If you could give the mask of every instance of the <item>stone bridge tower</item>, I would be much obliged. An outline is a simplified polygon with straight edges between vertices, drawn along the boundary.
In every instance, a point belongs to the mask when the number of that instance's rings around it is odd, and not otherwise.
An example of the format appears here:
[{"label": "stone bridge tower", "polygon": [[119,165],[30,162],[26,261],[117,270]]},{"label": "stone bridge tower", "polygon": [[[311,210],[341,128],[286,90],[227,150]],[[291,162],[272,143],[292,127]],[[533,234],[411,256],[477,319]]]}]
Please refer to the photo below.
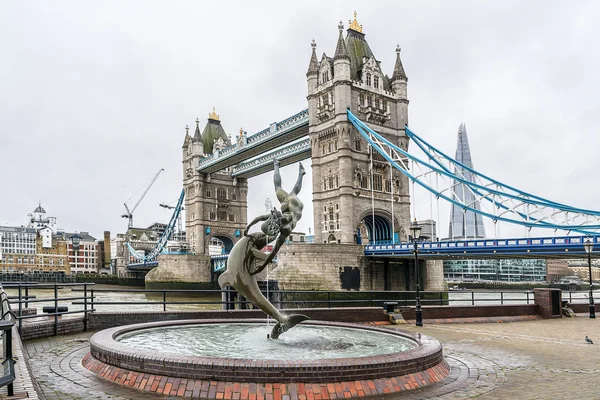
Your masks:
[{"label": "stone bridge tower", "polygon": [[407,79],[400,57],[400,48],[396,48],[396,61],[391,78],[384,74],[379,62],[372,52],[362,28],[356,21],[356,12],[344,37],[342,22],[339,26],[339,35],[333,59],[324,53],[318,62],[314,40],[307,76],[309,113],[309,134],[312,152],[314,226],[316,243],[339,243],[346,244],[378,240],[391,240],[395,233],[400,240],[406,240],[410,221],[408,180],[402,173],[391,168],[385,159],[375,152],[372,157],[372,170],[370,147],[348,120],[346,112],[348,108],[374,130],[403,149],[407,149],[408,141],[404,128],[408,121]]},{"label": "stone bridge tower", "polygon": [[200,159],[231,145],[231,140],[226,134],[221,124],[219,117],[214,110],[210,114],[206,125],[201,134],[198,119],[194,135],[190,136],[187,126],[184,142],[182,147],[183,177],[183,183],[185,190],[185,216],[186,238],[192,251],[197,254],[216,254],[222,251],[228,252],[242,235],[247,223],[247,179],[232,178],[228,169],[211,174],[199,173],[196,169]]}]

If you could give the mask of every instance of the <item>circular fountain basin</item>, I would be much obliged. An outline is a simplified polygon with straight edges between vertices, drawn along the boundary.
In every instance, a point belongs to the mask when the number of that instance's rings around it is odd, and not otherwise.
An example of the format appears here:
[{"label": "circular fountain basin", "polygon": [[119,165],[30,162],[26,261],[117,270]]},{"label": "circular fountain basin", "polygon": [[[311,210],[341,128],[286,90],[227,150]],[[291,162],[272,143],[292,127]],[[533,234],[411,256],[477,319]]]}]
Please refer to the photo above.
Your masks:
[{"label": "circular fountain basin", "polygon": [[335,382],[385,378],[410,374],[426,370],[443,362],[441,344],[432,337],[370,326],[314,321],[302,324],[285,333],[277,340],[267,339],[268,328],[265,320],[180,320],[130,325],[107,329],[97,333],[90,339],[90,353],[96,359],[106,364],[132,371],[187,379],[262,383],[269,382]]}]

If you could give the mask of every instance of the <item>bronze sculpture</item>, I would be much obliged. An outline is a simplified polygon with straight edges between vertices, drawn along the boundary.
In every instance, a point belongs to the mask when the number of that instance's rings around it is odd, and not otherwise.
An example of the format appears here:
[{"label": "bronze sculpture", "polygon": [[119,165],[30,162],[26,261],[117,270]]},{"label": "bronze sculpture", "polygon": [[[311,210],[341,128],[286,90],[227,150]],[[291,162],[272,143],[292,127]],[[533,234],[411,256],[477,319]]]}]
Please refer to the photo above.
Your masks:
[{"label": "bronze sculpture", "polygon": [[[281,212],[274,209],[269,213],[256,218],[245,228],[243,238],[238,241],[229,254],[226,271],[219,277],[218,282],[221,288],[231,285],[242,295],[256,306],[278,321],[271,333],[271,338],[276,339],[283,333],[302,321],[310,319],[306,316],[301,314],[285,316],[261,293],[255,275],[263,270],[274,258],[302,216],[303,205],[297,196],[302,186],[302,181],[305,171],[301,163],[300,163],[297,181],[291,193],[287,193],[281,186],[281,178],[279,170],[279,160],[274,160],[274,183],[277,197],[281,204]],[[259,221],[265,221],[261,225],[262,232],[249,234],[248,229]],[[275,246],[269,255],[260,250],[273,240],[275,240]]]}]

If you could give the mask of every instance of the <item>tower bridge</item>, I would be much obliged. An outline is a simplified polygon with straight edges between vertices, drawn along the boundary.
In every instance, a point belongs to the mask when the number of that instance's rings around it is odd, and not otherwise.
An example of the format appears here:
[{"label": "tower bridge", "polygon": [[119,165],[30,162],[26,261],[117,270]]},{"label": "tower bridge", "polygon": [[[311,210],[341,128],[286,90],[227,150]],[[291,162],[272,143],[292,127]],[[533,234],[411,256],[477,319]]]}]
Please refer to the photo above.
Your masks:
[{"label": "tower bridge", "polygon": [[[442,259],[452,255],[469,257],[544,256],[560,257],[583,252],[582,239],[589,236],[597,243],[596,233],[600,228],[600,212],[575,208],[520,191],[475,171],[468,160],[450,158],[408,128],[407,78],[398,46],[391,76],[385,73],[355,16],[347,30],[340,23],[333,57],[323,53],[319,59],[314,39],[306,73],[308,108],[250,135],[241,130],[234,140],[226,132],[219,115],[213,110],[202,130],[198,118],[193,135],[186,126],[182,148],[183,190],[186,233],[191,253],[183,255],[158,254],[158,267],[151,270],[145,278],[148,286],[177,282],[210,286],[218,272],[226,266],[226,255],[241,236],[248,223],[247,210],[248,178],[272,171],[274,158],[283,166],[310,158],[312,164],[314,244],[287,244],[278,254],[277,267],[270,270],[269,279],[277,280],[282,289],[335,289],[405,290],[415,287],[413,249],[409,242],[411,194],[419,187],[431,194],[430,198],[452,203],[454,214],[464,213],[463,221],[489,218],[494,222],[523,225],[528,237],[532,227],[571,232],[584,236],[551,238],[493,239],[474,238],[421,244],[422,262],[419,266],[426,290],[444,289]],[[158,252],[152,252],[154,259],[143,259],[131,269],[153,269]],[[210,256],[209,244],[215,240],[222,244],[224,254]],[[409,141],[425,153],[424,160],[408,152]]]}]

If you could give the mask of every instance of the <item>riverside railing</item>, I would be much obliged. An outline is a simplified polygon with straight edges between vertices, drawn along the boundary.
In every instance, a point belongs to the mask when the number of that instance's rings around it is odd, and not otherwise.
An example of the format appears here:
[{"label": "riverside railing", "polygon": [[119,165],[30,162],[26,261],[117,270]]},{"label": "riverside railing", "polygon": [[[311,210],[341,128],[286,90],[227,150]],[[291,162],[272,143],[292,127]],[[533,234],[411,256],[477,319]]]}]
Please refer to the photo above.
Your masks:
[{"label": "riverside railing", "polygon": [[[9,303],[17,305],[17,311],[14,315],[18,322],[18,332],[22,333],[23,320],[36,318],[39,319],[42,315],[34,314],[28,314],[26,311],[31,303],[46,303],[50,302],[54,306],[46,306],[42,308],[45,315],[54,317],[54,336],[58,335],[58,325],[59,317],[72,314],[84,314],[83,321],[84,331],[87,331],[87,327],[88,313],[94,311],[93,306],[88,307],[91,303],[92,298],[88,295],[89,291],[88,287],[93,287],[94,283],[55,283],[51,284],[41,283],[6,283],[2,285],[7,289],[17,289],[17,296],[12,296],[8,297]],[[60,297],[58,293],[59,288],[64,287],[83,287],[83,296]],[[29,296],[29,289],[53,289],[53,297],[41,298],[37,296]],[[83,300],[84,309],[78,310],[68,311],[68,307],[60,304],[65,302]]]},{"label": "riverside railing", "polygon": [[[90,306],[95,309],[101,306],[116,310],[119,306],[136,305],[161,306],[163,311],[167,311],[169,306],[193,305],[214,306],[209,309],[252,308],[251,303],[239,296],[235,290],[180,290],[158,289],[106,289],[90,287]],[[401,306],[415,306],[415,291],[325,291],[303,290],[269,290],[269,299],[277,306],[282,308],[327,307],[325,308],[359,306],[383,306],[384,302],[395,301]],[[477,291],[421,291],[421,304],[426,305],[468,305],[497,304],[501,305],[510,304],[534,304],[533,291],[487,291],[483,292]],[[115,293],[120,295],[121,300],[117,301],[97,300],[99,294]],[[149,298],[142,300],[128,301],[121,298],[128,294],[145,294]],[[197,296],[217,298],[210,300],[180,299],[183,296],[193,297]],[[81,305],[83,302],[73,302],[74,305]],[[74,292],[82,289],[73,289]],[[262,293],[267,295],[266,290]]]},{"label": "riverside railing", "polygon": [[[23,305],[42,303],[55,305],[47,314],[54,317],[56,333],[58,318],[62,315],[84,313],[84,328],[87,329],[87,314],[97,310],[104,311],[137,310],[142,311],[151,306],[151,311],[197,310],[242,309],[249,309],[254,307],[234,290],[179,290],[157,289],[112,289],[95,287],[92,283],[70,284],[22,284],[7,284],[6,286],[18,290],[18,296],[13,296],[11,302],[18,306],[16,316],[20,329],[24,320],[31,318],[40,318],[40,315],[26,315]],[[414,291],[324,291],[302,290],[269,290],[268,297],[275,306],[280,308],[347,307],[365,307],[370,306],[383,307],[385,302],[397,302],[399,306],[412,307],[416,304]],[[427,291],[421,292],[421,303],[425,306],[512,305],[534,304],[534,296],[532,291]],[[564,292],[563,300],[569,299],[570,303],[587,302],[586,292]],[[43,298],[29,295],[33,290],[51,287],[53,296]],[[62,312],[58,305],[66,302],[78,307],[83,306],[83,309]],[[64,290],[59,297],[58,290],[62,288],[70,288],[71,293],[83,295],[65,296]]]}]

